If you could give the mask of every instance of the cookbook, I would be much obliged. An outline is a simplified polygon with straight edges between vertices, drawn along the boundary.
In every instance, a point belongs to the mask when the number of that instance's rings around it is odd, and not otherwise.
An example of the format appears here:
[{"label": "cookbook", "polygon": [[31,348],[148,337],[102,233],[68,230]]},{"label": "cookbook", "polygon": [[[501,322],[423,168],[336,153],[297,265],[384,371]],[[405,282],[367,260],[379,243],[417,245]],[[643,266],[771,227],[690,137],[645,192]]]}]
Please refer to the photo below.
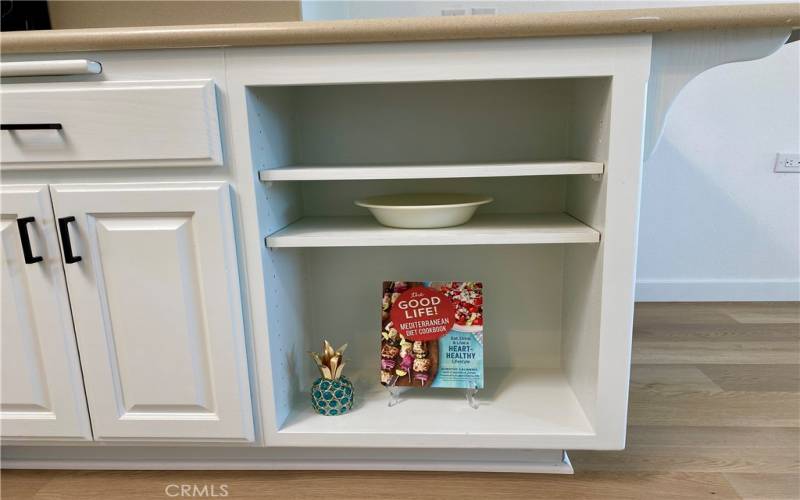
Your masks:
[{"label": "cookbook", "polygon": [[380,381],[384,386],[408,386],[422,388],[483,388],[484,381],[483,358],[484,326],[483,305],[483,286],[481,282],[460,281],[430,282],[384,281],[382,289],[381,310]]}]

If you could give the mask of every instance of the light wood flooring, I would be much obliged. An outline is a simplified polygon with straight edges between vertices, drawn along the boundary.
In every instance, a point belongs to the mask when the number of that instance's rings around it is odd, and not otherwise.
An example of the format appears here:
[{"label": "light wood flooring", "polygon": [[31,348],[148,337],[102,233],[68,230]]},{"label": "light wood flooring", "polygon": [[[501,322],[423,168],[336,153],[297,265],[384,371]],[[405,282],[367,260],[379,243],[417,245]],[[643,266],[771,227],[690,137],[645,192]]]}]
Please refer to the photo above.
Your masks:
[{"label": "light wood flooring", "polygon": [[584,498],[625,499],[749,498],[756,499],[800,499],[800,303],[644,304],[636,306],[627,450],[616,452],[570,452],[576,472],[575,476],[507,474],[343,472],[116,471],[2,471],[1,499],[166,499],[165,487],[170,484],[217,485],[227,484],[228,498],[413,499],[437,500],[443,498],[480,499],[503,498],[536,499]]}]

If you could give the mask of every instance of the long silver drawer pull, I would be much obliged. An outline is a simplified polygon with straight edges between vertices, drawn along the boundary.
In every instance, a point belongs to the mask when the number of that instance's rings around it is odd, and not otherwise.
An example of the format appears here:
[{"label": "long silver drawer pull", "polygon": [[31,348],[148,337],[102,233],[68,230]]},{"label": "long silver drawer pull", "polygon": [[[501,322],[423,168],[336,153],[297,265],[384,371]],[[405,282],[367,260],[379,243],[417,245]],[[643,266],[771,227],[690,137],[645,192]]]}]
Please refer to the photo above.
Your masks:
[{"label": "long silver drawer pull", "polygon": [[71,60],[50,60],[34,61],[4,62],[0,63],[0,77],[21,77],[44,76],[85,75],[98,74],[102,72],[102,65],[98,62],[86,59],[75,59]]}]

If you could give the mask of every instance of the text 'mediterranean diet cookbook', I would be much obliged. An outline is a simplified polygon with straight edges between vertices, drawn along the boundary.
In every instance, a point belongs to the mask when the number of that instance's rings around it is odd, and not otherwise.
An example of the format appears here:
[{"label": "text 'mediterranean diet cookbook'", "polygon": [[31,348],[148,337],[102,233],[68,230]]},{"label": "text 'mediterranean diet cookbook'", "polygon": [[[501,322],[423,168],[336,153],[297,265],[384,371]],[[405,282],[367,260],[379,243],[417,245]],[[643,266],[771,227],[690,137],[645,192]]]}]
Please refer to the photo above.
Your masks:
[{"label": "text 'mediterranean diet cookbook'", "polygon": [[483,286],[481,282],[422,282],[384,281],[382,290],[381,321],[380,377],[382,385],[391,386],[435,387],[442,388],[484,388],[483,360]]}]

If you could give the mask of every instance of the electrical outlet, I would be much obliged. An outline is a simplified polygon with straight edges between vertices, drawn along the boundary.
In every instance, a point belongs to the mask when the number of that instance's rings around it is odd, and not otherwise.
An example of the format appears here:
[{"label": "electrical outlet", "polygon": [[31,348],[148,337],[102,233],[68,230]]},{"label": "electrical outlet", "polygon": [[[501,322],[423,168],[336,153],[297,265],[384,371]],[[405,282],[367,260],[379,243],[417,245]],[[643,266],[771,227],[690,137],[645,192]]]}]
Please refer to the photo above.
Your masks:
[{"label": "electrical outlet", "polygon": [[774,171],[780,173],[800,173],[800,154],[796,153],[777,153]]}]

